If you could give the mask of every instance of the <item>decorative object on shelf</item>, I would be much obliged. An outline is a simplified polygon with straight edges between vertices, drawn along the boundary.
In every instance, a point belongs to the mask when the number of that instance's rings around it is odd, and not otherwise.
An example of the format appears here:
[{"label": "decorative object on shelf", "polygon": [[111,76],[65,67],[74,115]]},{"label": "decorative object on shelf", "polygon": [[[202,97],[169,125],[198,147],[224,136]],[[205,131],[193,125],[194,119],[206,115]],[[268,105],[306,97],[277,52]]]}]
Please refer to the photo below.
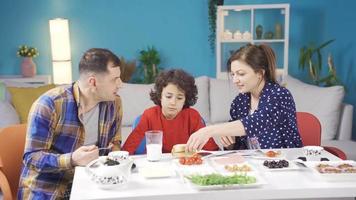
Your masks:
[{"label": "decorative object on shelf", "polygon": [[252,37],[251,33],[249,31],[245,31],[242,36],[243,39],[246,40],[250,40]]},{"label": "decorative object on shelf", "polygon": [[215,49],[216,31],[216,24],[217,6],[222,5],[224,4],[224,0],[209,0],[208,3],[208,18],[210,34],[209,33],[208,39],[212,53],[215,53]]},{"label": "decorative object on shelf", "polygon": [[[305,46],[300,49],[299,66],[299,68],[303,70],[307,67],[309,68],[309,74],[314,84],[317,85],[330,86],[337,85],[341,84],[340,80],[338,79],[336,74],[336,70],[333,63],[333,60],[330,54],[328,56],[328,73],[329,74],[324,77],[320,77],[321,75],[323,65],[322,64],[322,57],[321,50],[325,47],[332,43],[336,39],[332,39],[324,43],[317,47],[316,47],[312,44]],[[317,55],[317,59],[316,59],[312,57],[316,54]]]},{"label": "decorative object on shelf", "polygon": [[25,45],[21,45],[17,51],[17,55],[23,57],[23,59],[21,65],[22,76],[25,77],[32,77],[36,75],[36,65],[33,60],[33,58],[37,57],[39,54],[37,48],[31,47],[29,47]]},{"label": "decorative object on shelf", "polygon": [[282,25],[280,23],[276,23],[275,26],[275,34],[274,38],[277,39],[283,39],[282,34]]},{"label": "decorative object on shelf", "polygon": [[238,30],[234,33],[233,38],[236,40],[241,40],[242,38],[242,33]]},{"label": "decorative object on shelf", "polygon": [[[144,66],[140,68],[143,69],[143,79],[141,80],[137,80],[138,82],[147,83],[153,83],[156,77],[161,70],[162,69],[157,66],[160,64],[160,56],[157,50],[152,46],[153,47],[148,47],[147,50],[141,50],[140,53],[139,60],[142,64]],[[141,73],[142,75],[142,70]]]},{"label": "decorative object on shelf", "polygon": [[273,32],[269,31],[264,34],[264,39],[273,39],[273,34],[274,36]]},{"label": "decorative object on shelf", "polygon": [[120,67],[121,73],[121,80],[126,83],[129,82],[136,69],[136,60],[129,61],[124,58],[125,57],[120,57],[120,61],[121,63]]},{"label": "decorative object on shelf", "polygon": [[256,30],[256,38],[258,39],[262,39],[263,30],[263,26],[261,25],[257,25],[256,28],[255,32]]},{"label": "decorative object on shelf", "polygon": [[223,39],[227,40],[231,40],[233,38],[233,34],[232,33],[229,29],[226,29],[223,34]]}]

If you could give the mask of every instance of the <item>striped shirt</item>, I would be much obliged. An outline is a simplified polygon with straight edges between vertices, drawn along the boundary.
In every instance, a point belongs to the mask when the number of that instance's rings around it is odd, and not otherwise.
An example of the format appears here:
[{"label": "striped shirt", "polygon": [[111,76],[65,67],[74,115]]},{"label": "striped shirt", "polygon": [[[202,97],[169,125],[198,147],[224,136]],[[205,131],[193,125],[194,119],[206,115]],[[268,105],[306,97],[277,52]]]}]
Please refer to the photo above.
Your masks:
[{"label": "striped shirt", "polygon": [[[85,136],[84,127],[79,118],[79,91],[78,82],[73,84],[52,89],[44,94],[33,104],[29,114],[28,125],[25,148],[23,159],[24,166],[21,174],[18,195],[18,199],[55,199],[62,198],[67,186],[73,182],[74,168],[71,164],[71,153],[84,144]],[[121,131],[122,109],[121,100],[119,96],[115,101],[99,102],[98,139],[98,147],[107,147],[110,142],[114,144],[114,150],[119,150],[121,141]]]}]

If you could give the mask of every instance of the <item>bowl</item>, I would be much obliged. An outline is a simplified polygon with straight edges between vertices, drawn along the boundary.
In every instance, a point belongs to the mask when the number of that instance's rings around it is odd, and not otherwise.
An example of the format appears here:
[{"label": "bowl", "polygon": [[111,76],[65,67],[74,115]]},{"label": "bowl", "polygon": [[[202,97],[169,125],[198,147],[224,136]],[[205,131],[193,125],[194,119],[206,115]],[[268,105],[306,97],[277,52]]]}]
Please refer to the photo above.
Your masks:
[{"label": "bowl", "polygon": [[320,161],[321,155],[324,149],[323,147],[319,146],[304,146],[303,149],[303,153],[306,158],[307,161]]},{"label": "bowl", "polygon": [[121,159],[116,160],[119,164],[116,163],[112,165],[105,165],[109,159],[112,163],[108,156],[100,156],[99,158],[89,163],[86,167],[86,171],[92,181],[96,183],[100,188],[105,189],[109,189],[118,187],[123,185],[127,183],[131,174],[131,168],[133,164],[133,160],[129,157]]}]

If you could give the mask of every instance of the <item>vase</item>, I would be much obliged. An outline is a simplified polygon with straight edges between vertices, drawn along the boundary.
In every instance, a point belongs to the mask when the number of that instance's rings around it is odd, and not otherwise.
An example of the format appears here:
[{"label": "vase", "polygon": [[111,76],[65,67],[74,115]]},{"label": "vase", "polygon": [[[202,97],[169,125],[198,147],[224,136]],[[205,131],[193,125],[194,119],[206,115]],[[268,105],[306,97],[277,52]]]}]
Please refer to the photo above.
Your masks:
[{"label": "vase", "polygon": [[36,74],[36,65],[33,60],[32,57],[24,57],[22,62],[21,65],[22,76],[25,77],[34,77]]},{"label": "vase", "polygon": [[258,25],[256,28],[256,35],[257,39],[262,39],[263,29],[262,25]]},{"label": "vase", "polygon": [[275,25],[275,39],[282,39],[283,38],[282,35],[282,25],[278,23],[276,24]]}]

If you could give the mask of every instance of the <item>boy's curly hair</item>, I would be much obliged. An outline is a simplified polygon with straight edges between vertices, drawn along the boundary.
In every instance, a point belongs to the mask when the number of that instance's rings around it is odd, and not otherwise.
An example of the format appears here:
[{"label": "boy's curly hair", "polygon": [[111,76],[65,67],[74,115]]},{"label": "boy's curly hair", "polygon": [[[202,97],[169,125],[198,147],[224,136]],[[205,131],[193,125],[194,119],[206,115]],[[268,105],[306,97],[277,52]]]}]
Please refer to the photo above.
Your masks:
[{"label": "boy's curly hair", "polygon": [[170,83],[176,85],[180,90],[184,91],[185,95],[185,102],[183,108],[187,108],[194,105],[196,103],[197,99],[198,90],[195,84],[195,79],[189,74],[183,70],[179,69],[171,69],[173,70],[163,71],[159,74],[155,80],[155,83],[154,88],[150,93],[150,97],[154,104],[161,106],[161,97],[163,88],[164,88]]}]

